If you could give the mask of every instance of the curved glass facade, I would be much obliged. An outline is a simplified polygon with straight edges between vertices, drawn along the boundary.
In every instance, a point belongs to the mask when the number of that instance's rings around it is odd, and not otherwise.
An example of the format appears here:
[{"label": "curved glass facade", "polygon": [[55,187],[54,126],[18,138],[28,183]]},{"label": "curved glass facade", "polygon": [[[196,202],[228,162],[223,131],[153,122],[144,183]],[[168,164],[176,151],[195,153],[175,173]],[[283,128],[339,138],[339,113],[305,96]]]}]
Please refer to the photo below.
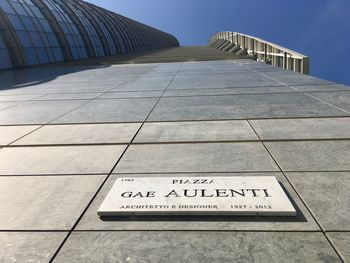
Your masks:
[{"label": "curved glass facade", "polygon": [[83,1],[78,0],[0,0],[0,69],[75,60],[140,52],[150,50],[175,46],[179,45],[177,39],[171,35]]},{"label": "curved glass facade", "polygon": [[81,35],[77,28],[76,24],[74,24],[69,15],[69,13],[65,12],[62,8],[63,4],[59,1],[51,0],[43,0],[43,2],[49,10],[52,15],[50,19],[52,23],[56,22],[59,28],[58,33],[61,38],[65,38],[67,42],[71,56],[73,60],[85,59],[88,58],[86,47],[84,43]]},{"label": "curved glass facade", "polygon": [[47,20],[39,9],[35,6],[31,0],[22,1],[18,0],[5,1],[1,0],[1,7],[3,10],[2,14],[7,17],[8,25],[11,26],[11,30],[14,34],[16,40],[22,48],[21,52],[27,65],[50,63],[61,61],[63,61],[63,55],[55,35]]},{"label": "curved glass facade", "polygon": [[0,34],[0,65],[0,69],[11,68],[12,66],[12,65],[8,51],[2,38]]}]

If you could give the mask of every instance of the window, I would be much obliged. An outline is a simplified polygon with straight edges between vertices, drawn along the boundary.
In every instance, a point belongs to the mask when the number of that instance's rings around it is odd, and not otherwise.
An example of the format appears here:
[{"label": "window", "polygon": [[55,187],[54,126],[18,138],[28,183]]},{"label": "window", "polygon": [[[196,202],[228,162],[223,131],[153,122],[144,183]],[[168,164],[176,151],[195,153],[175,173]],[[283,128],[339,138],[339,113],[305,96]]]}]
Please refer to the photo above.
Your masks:
[{"label": "window", "polygon": [[7,49],[1,48],[0,49],[0,58],[1,56],[0,63],[0,69],[2,69],[11,68],[12,66],[12,65],[9,54],[8,53]]},{"label": "window", "polygon": [[[59,1],[47,0],[43,0],[44,4],[48,7],[61,27],[61,29],[64,33],[71,51],[72,55],[75,60],[87,58],[87,53],[85,45],[78,30],[72,21],[66,13],[61,7],[65,4]],[[60,47],[56,38],[55,40],[55,35],[49,33],[48,36],[50,42],[52,46]],[[54,52],[56,58],[63,58],[62,53],[58,54],[56,48]]]},{"label": "window", "polygon": [[11,68],[12,66],[11,60],[7,49],[3,40],[1,36],[0,34],[0,36],[0,69],[2,69]]},{"label": "window", "polygon": [[9,21],[11,23],[25,54],[26,62],[30,65],[42,63],[56,62],[55,52],[60,60],[62,56],[62,51],[57,50],[53,53],[51,47],[60,48],[56,37],[48,21],[44,17],[40,10],[33,4],[31,0],[0,0],[1,6],[5,12]]},{"label": "window", "polygon": [[21,19],[22,21],[25,26],[25,28],[29,31],[36,31],[36,27],[33,22],[31,18],[27,16],[21,16]]},{"label": "window", "polygon": [[38,64],[38,59],[37,59],[35,50],[32,48],[24,48],[24,51],[27,62],[29,65],[33,65]]},{"label": "window", "polygon": [[25,30],[24,26],[19,17],[16,15],[9,14],[8,17],[8,18],[15,30]]},{"label": "window", "polygon": [[22,46],[25,47],[32,47],[32,43],[30,39],[29,34],[25,31],[17,31],[16,33],[20,41]]},{"label": "window", "polygon": [[[96,57],[100,57],[105,55],[104,52],[103,47],[98,34],[97,33],[95,29],[86,16],[82,11],[80,6],[75,4],[76,5],[74,5],[69,2],[67,2],[67,4],[72,11],[73,9],[73,11],[83,26],[85,30],[85,32],[90,41]],[[88,10],[84,10],[85,12]]]}]

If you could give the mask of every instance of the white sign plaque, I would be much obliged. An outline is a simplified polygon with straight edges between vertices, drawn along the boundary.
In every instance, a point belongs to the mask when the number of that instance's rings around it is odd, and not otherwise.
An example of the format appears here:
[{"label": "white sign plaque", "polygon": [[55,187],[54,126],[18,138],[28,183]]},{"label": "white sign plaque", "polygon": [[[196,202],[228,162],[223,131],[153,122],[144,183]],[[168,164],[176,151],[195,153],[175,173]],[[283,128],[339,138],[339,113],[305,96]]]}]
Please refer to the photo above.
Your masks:
[{"label": "white sign plaque", "polygon": [[205,176],[201,177],[142,177],[118,178],[98,210],[98,216],[105,216],[142,215],[223,215],[252,216],[256,215],[265,216],[296,216],[296,211],[280,185],[276,178],[272,176],[218,177],[212,177]]}]

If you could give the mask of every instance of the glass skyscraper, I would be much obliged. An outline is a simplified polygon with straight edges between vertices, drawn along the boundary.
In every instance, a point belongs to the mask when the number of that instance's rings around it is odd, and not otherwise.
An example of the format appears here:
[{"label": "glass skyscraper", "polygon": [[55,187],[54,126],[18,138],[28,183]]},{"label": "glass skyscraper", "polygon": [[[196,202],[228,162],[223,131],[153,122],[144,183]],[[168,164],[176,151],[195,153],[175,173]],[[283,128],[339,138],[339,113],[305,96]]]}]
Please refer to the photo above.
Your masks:
[{"label": "glass skyscraper", "polygon": [[136,53],[162,48],[178,46],[179,44],[176,38],[171,35],[91,4],[78,0],[0,0],[0,54],[1,58],[0,69],[12,68],[33,65],[51,63],[125,54]]}]

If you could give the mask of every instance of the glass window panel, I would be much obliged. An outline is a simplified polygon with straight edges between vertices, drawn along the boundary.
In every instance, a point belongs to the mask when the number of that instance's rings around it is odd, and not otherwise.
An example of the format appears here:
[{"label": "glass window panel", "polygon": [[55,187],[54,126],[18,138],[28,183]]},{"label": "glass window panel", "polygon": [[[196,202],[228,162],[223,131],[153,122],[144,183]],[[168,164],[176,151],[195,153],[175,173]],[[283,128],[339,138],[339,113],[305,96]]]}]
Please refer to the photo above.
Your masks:
[{"label": "glass window panel", "polygon": [[80,48],[81,53],[82,51],[82,56],[83,58],[87,58],[88,56],[87,51],[85,47],[81,47],[83,48]]},{"label": "glass window panel", "polygon": [[38,60],[37,59],[36,54],[33,48],[25,48],[24,51],[26,57],[27,63],[27,64],[32,65],[38,64]]},{"label": "glass window panel", "polygon": [[74,39],[73,41],[73,36],[70,34],[69,34],[65,36],[67,37],[66,38],[70,46],[75,46]]},{"label": "glass window panel", "polygon": [[44,44],[41,38],[39,33],[37,32],[31,32],[29,33],[32,40],[34,46],[37,47],[43,47],[44,45]]},{"label": "glass window panel", "polygon": [[47,36],[51,47],[59,47],[59,44],[56,37],[54,33],[47,33]]},{"label": "glass window panel", "polygon": [[64,22],[64,20],[59,13],[55,12],[53,12],[54,15],[58,22]]},{"label": "glass window panel", "polygon": [[47,50],[47,52],[50,62],[55,62],[56,61],[53,53],[53,50],[50,48],[45,49]]},{"label": "glass window panel", "polygon": [[67,33],[66,34],[71,32],[71,31],[67,25],[68,24],[62,23],[61,24],[62,30],[65,32],[63,33]]},{"label": "glass window panel", "polygon": [[34,24],[37,29],[34,31],[37,31],[41,29],[41,26],[38,20],[34,18],[33,20],[32,18],[32,20]]},{"label": "glass window panel", "polygon": [[37,48],[36,50],[39,58],[39,62],[45,64],[43,63],[48,63],[50,62],[49,60],[49,56],[48,58],[47,52],[45,48]]},{"label": "glass window panel", "polygon": [[32,43],[27,32],[25,31],[17,31],[16,33],[18,37],[18,38],[20,41],[22,46],[25,47],[32,47]]},{"label": "glass window panel", "polygon": [[31,6],[35,6],[34,5],[31,0],[19,0],[22,1],[27,4]]},{"label": "glass window panel", "polygon": [[73,23],[69,16],[65,14],[64,16],[67,22],[69,23]]},{"label": "glass window panel", "polygon": [[31,18],[27,16],[21,16],[21,19],[23,23],[28,31],[35,31],[37,30]]},{"label": "glass window panel", "polygon": [[53,32],[53,30],[52,30],[50,25],[49,24],[46,20],[47,19],[39,19],[39,21],[42,26],[42,28],[43,28],[45,32]]},{"label": "glass window panel", "polygon": [[49,47],[50,45],[50,44],[47,37],[45,33],[40,33],[40,35],[44,44],[45,47]]},{"label": "glass window panel", "polygon": [[72,49],[71,47],[71,51],[74,59],[76,60],[80,58],[78,52],[77,48],[73,47]]},{"label": "glass window panel", "polygon": [[25,30],[25,29],[21,21],[18,16],[9,14],[10,15],[7,15],[9,20],[10,20],[11,23],[15,30]]},{"label": "glass window panel", "polygon": [[0,69],[2,69],[11,68],[12,66],[11,60],[9,55],[7,49],[0,49]]},{"label": "glass window panel", "polygon": [[62,55],[62,50],[59,48],[54,48],[53,51],[57,62],[58,61],[64,61],[63,54]]},{"label": "glass window panel", "polygon": [[33,17],[35,17],[33,13],[29,7],[30,6],[24,5],[21,6],[25,9],[26,13],[26,15]]},{"label": "glass window panel", "polygon": [[12,6],[19,15],[27,15],[27,13],[24,9],[20,3],[15,2],[11,2]]},{"label": "glass window panel", "polygon": [[40,11],[39,10],[39,9],[34,6],[32,6],[31,9],[33,13],[34,13],[36,17],[40,18],[44,18],[44,17]]},{"label": "glass window panel", "polygon": [[0,5],[2,9],[3,9],[5,13],[15,14],[15,11],[14,10],[9,4],[6,0],[0,0]]},{"label": "glass window panel", "polygon": [[81,36],[77,36],[79,45],[81,46],[85,46],[83,40]]},{"label": "glass window panel", "polygon": [[0,34],[0,48],[6,48],[5,44]]},{"label": "glass window panel", "polygon": [[79,32],[76,26],[72,24],[71,26],[75,34],[79,35]]}]

